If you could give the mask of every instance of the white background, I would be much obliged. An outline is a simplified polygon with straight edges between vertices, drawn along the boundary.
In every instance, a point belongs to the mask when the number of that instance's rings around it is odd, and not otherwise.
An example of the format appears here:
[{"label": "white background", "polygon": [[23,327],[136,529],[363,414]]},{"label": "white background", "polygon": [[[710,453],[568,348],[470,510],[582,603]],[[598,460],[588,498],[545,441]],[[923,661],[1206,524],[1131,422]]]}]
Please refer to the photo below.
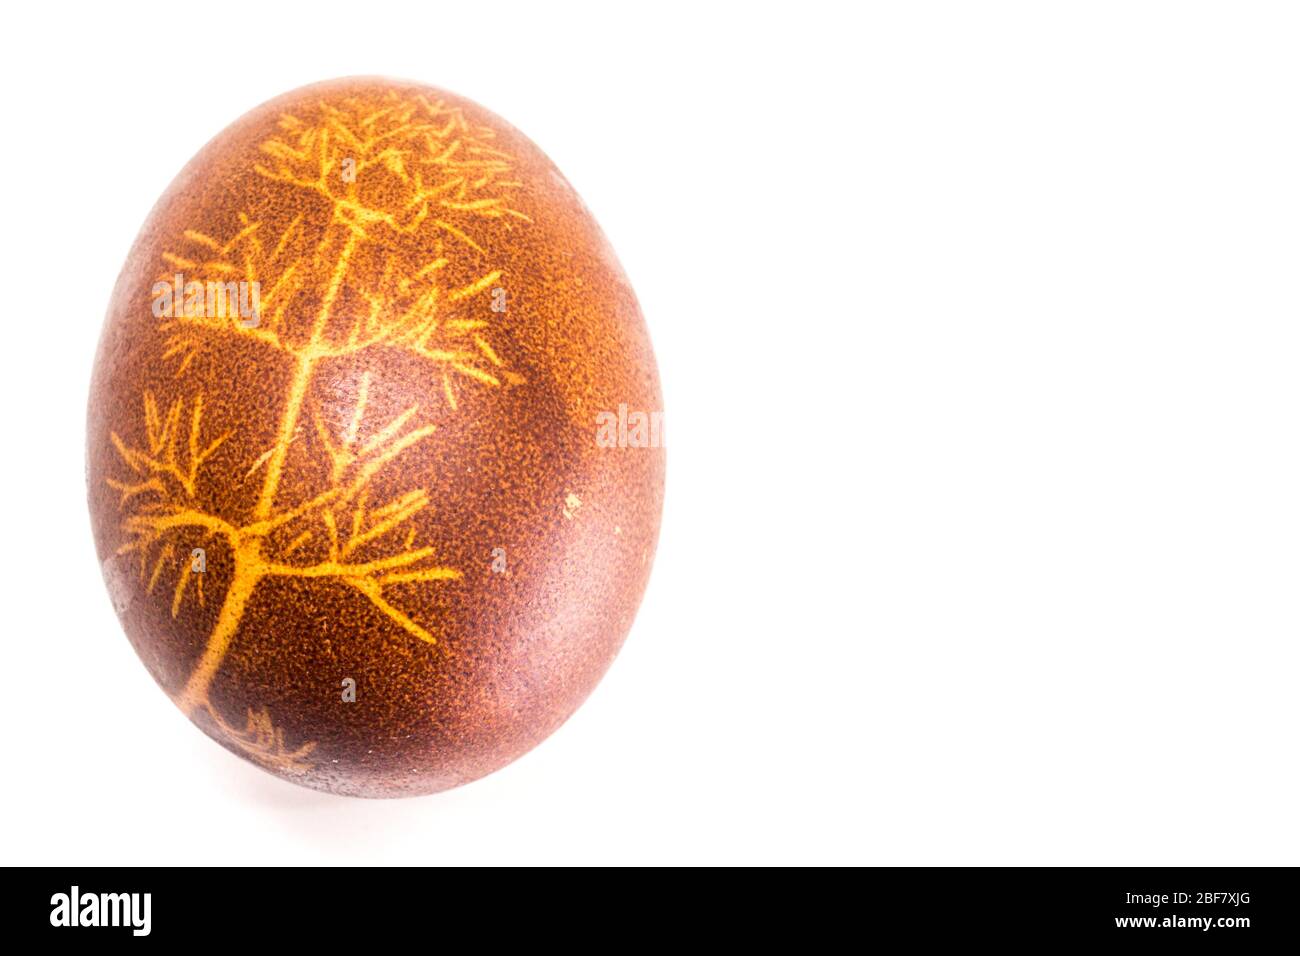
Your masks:
[{"label": "white background", "polygon": [[[1300,23],[1285,5],[1216,3],[643,5],[365,3],[10,7],[4,60],[4,464],[0,471],[4,657],[0,857],[11,863],[756,863],[1295,864],[1300,850],[1297,679],[1300,675],[1300,362]],[[668,498],[654,577],[626,648],[594,696],[560,732],[512,767],[452,793],[405,801],[358,801],[298,790],[227,754],[193,728],[157,689],[121,633],[99,576],[84,501],[84,413],[91,361],[114,278],[150,206],[195,150],[250,107],[307,81],[377,72],[441,85],[482,102],[530,135],[568,175],[604,227],[641,298],[662,368],[669,436]]]}]

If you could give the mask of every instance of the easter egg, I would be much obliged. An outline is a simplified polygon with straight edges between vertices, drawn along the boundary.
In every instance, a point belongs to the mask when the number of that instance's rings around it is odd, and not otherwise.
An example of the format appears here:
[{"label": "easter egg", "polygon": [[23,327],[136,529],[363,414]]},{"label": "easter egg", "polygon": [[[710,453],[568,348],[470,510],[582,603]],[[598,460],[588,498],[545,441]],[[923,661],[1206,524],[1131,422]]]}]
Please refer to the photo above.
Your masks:
[{"label": "easter egg", "polygon": [[475,103],[437,88],[375,77],[324,82],[285,94],[249,112],[205,145],[162,194],[130,251],[111,297],[93,371],[87,421],[88,498],[98,556],[114,609],[141,661],[178,708],[222,747],[288,781],[338,794],[389,797],[438,792],[489,774],[538,745],[577,709],[609,667],[629,631],[647,582],[658,534],[664,480],[663,417],[655,360],[636,298],[607,240],[568,181],[530,139]]}]

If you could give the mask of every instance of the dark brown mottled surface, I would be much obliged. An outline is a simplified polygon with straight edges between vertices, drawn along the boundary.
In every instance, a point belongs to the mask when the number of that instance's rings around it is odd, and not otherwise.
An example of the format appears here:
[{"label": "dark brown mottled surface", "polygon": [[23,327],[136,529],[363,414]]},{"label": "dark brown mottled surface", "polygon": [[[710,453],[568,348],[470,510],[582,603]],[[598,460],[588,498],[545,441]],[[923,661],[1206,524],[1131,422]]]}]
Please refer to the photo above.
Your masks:
[{"label": "dark brown mottled surface", "polygon": [[[636,300],[608,244],[565,179],[529,140],[478,105],[436,89],[393,81],[352,78],[293,91],[248,113],[207,145],[184,169],[149,215],[113,291],[91,386],[87,436],[89,505],[104,575],[126,634],[155,678],[205,732],[233,751],[299,784],[344,794],[390,797],[439,791],[490,773],[540,743],[579,706],[611,663],[629,629],[649,575],[662,506],[663,449],[598,447],[595,416],[619,407],[656,412],[661,404],[654,359]],[[259,336],[237,327],[238,316],[191,321],[154,317],[152,284],[176,272],[197,280],[247,277],[250,261],[263,288]],[[365,466],[413,434],[411,443],[360,481]],[[460,573],[437,580],[391,580],[437,567]],[[189,555],[205,547],[208,570],[193,575]],[[343,552],[360,511],[359,534],[380,531]],[[344,678],[356,680],[357,702],[341,701]],[[504,548],[508,574],[492,571],[495,548]],[[506,312],[492,312],[493,288],[505,290]],[[341,162],[358,160],[356,181],[346,182]],[[354,461],[329,456],[350,439]],[[295,374],[303,385],[299,410],[292,408]],[[367,402],[355,418],[364,376]]]}]

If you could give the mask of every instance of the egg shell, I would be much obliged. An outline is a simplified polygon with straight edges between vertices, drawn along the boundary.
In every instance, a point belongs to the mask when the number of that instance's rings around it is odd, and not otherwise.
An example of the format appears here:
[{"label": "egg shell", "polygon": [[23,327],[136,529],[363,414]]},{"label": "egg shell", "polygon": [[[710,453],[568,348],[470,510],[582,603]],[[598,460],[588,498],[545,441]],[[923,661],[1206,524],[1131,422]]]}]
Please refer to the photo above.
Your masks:
[{"label": "egg shell", "polygon": [[294,90],[249,112],[208,143],[175,179],[147,218],[114,288],[93,372],[88,413],[88,494],[96,547],[111,598],[126,634],[155,680],[196,725],[227,749],[294,783],[341,794],[390,797],[436,792],[479,778],[527,752],[559,727],[593,690],[625,639],[647,583],[659,528],[664,476],[662,401],[653,353],[636,298],[607,241],[572,187],[534,143],[484,108],[444,90],[390,79],[351,77]]}]

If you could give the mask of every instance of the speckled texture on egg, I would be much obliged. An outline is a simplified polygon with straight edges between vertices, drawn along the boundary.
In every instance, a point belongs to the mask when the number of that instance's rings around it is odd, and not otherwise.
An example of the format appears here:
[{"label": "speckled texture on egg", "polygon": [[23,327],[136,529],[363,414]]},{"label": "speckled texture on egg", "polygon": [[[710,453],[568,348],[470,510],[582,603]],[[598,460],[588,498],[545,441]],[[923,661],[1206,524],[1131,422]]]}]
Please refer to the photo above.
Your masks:
[{"label": "speckled texture on egg", "polygon": [[488,774],[536,746],[572,714],[608,668],[633,622],[654,555],[663,491],[662,407],[654,359],[635,296],[598,227],[566,180],[530,140],[483,108],[443,90],[364,77],[294,90],[250,112],[205,146],[172,183],[145,223],[113,291],[93,376],[88,417],[88,494],[98,554],[116,610],[134,647],[160,685],[195,723],[226,748],[295,783],[343,794],[394,797],[442,790]]}]

